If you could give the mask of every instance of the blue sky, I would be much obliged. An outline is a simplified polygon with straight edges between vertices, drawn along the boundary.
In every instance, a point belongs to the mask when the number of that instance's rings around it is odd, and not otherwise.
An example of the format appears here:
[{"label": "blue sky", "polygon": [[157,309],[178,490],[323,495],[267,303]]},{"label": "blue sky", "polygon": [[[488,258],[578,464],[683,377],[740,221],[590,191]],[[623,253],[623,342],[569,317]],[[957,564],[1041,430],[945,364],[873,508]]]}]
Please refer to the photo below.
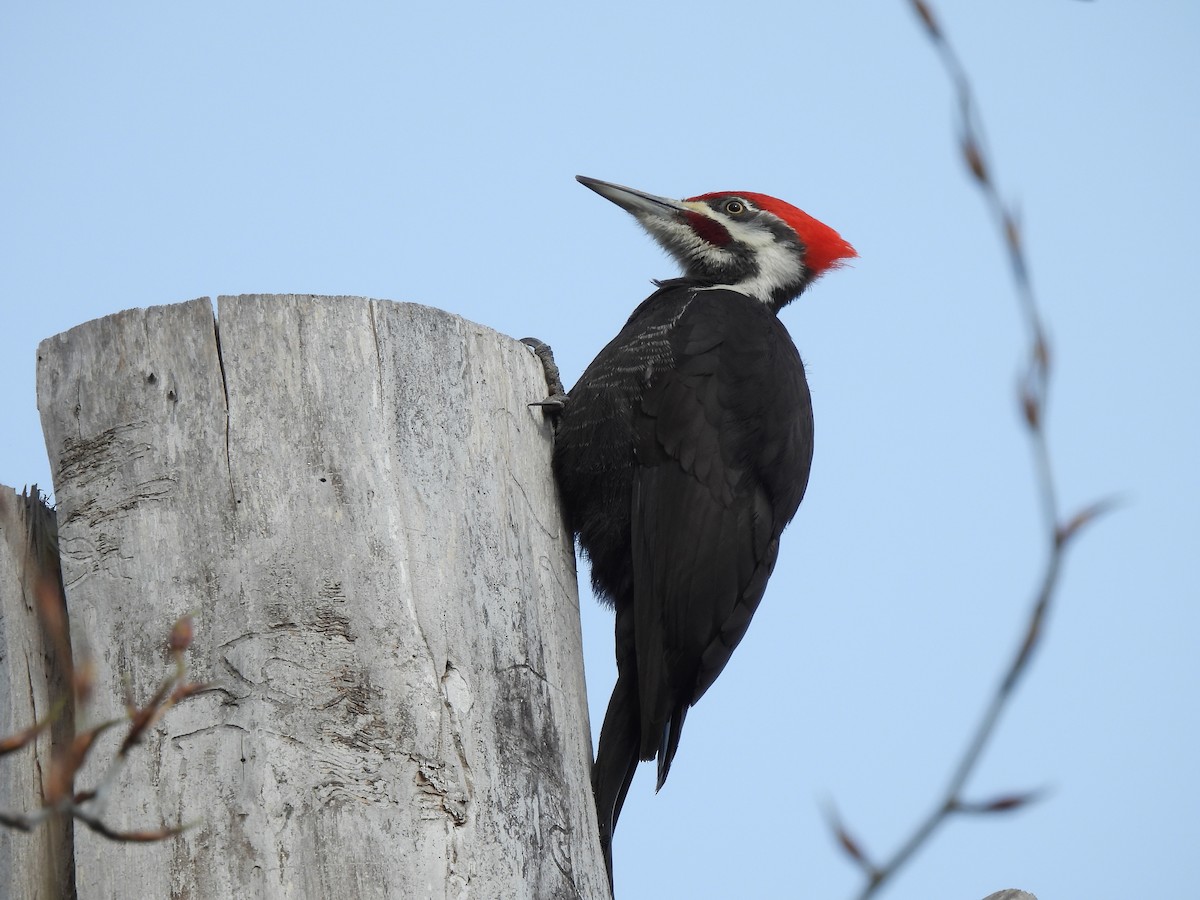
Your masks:
[{"label": "blue sky", "polygon": [[[955,151],[951,91],[906,2],[613,2],[591,8],[560,4],[211,3],[7,4],[0,13],[0,305],[0,373],[6,386],[0,483],[51,482],[33,393],[36,343],[75,324],[127,308],[240,292],[356,294],[436,305],[517,337],[533,333],[552,343],[569,384],[671,265],[628,216],[574,182],[577,172],[676,197],[729,188],[777,194],[837,228],[861,253],[853,267],[832,273],[783,315],[809,367],[818,432],[812,482],[756,621],[726,672],[690,716],[669,785],[655,798],[649,765],[634,783],[616,840],[619,897],[852,897],[860,879],[832,843],[820,807],[831,800],[870,852],[886,855],[934,800],[1017,640],[1043,560],[1043,536],[1014,389],[1025,340],[1001,249]],[[1084,534],[1070,554],[1044,645],[968,792],[979,799],[1029,787],[1050,789],[1041,804],[1008,816],[951,823],[885,896],[975,899],[1010,885],[1051,897],[1194,897],[1200,800],[1200,615],[1196,277],[1200,6],[1186,0],[1133,5],[1103,0],[945,0],[934,5],[975,81],[1002,190],[1018,204],[1055,357],[1049,432],[1065,508],[1117,494],[1125,505]],[[608,614],[583,600],[592,721],[598,725],[614,677]]]}]

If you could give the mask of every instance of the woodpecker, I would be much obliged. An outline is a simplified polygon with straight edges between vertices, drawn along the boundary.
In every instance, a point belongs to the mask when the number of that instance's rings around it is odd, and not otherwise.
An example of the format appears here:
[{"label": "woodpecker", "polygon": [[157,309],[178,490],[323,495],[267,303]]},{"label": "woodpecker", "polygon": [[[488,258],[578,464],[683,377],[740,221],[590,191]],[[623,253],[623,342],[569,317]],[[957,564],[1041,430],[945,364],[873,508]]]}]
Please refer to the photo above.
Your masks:
[{"label": "woodpecker", "polygon": [[858,254],[837,232],[784,201],[754,192],[709,192],[681,202],[579,175],[577,181],[629,212],[684,269],[681,277],[654,282],[658,289],[637,307],[619,334],[598,354],[566,397],[546,403],[557,411],[553,465],[568,523],[590,561],[594,591],[615,610],[615,643],[618,677],[603,722],[592,779],[600,833],[611,884],[613,832],[638,762],[657,758],[657,789],[662,788],[677,750],[686,714],[717,678],[746,631],[777,560],[781,533],[797,511],[807,485],[813,449],[813,415],[803,363],[778,313],[824,272]]}]

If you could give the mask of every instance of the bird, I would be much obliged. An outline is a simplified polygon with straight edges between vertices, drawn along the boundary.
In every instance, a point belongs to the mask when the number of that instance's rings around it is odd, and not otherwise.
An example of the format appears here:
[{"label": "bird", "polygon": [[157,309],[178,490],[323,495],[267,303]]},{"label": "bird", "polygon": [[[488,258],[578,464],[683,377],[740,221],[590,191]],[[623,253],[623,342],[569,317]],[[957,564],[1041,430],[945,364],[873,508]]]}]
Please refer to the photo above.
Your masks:
[{"label": "bird", "polygon": [[573,388],[544,402],[556,415],[552,464],[568,525],[590,563],[593,591],[613,609],[618,676],[603,720],[592,777],[601,845],[612,886],[612,837],[638,762],[657,759],[657,790],[663,787],[677,751],[686,714],[718,677],[750,624],[778,558],[780,536],[797,511],[808,482],[813,450],[812,406],[803,361],[777,314],[820,276],[858,254],[836,231],[784,201],[759,193],[722,191],[676,200],[579,175],[576,180],[629,213],[684,269],[680,277],[654,281],[656,288],[588,366]]}]

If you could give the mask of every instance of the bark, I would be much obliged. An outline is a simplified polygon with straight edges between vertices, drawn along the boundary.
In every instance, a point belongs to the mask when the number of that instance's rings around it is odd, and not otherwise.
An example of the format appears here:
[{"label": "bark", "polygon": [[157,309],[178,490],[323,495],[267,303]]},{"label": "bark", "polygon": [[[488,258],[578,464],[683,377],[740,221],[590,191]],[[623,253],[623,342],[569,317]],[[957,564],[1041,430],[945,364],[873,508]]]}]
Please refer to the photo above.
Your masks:
[{"label": "bark", "polygon": [[[589,788],[590,752],[572,546],[559,515],[550,468],[551,432],[540,411],[525,406],[546,394],[539,363],[522,344],[449,314],[416,305],[340,297],[244,296],[220,298],[218,329],[208,299],[111,315],[49,339],[39,347],[38,398],[55,480],[63,570],[73,639],[92,648],[98,693],[90,721],[123,714],[126,691],[142,704],[170,668],[166,637],[181,614],[195,617],[190,676],[211,686],[168,713],[118,775],[104,819],[112,828],[143,829],[195,822],[182,837],[154,845],[114,843],[79,829],[76,848],[79,897],[591,898],[608,895]],[[102,774],[93,767],[80,775],[79,788]]]}]

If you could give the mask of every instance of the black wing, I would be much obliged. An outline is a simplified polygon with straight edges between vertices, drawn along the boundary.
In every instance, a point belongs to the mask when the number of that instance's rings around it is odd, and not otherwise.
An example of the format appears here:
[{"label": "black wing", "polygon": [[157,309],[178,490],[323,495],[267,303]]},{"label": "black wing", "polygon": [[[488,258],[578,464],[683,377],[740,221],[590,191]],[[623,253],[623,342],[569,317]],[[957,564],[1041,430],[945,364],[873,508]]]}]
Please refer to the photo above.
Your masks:
[{"label": "black wing", "polygon": [[688,707],[699,699],[721,671],[749,625],[775,563],[780,534],[795,512],[806,487],[812,454],[812,410],[802,362],[785,328],[769,309],[737,292],[699,289],[672,329],[672,364],[652,375],[634,425],[635,465],[631,525],[636,655],[641,713],[641,758],[659,757],[659,786],[665,781]]}]

